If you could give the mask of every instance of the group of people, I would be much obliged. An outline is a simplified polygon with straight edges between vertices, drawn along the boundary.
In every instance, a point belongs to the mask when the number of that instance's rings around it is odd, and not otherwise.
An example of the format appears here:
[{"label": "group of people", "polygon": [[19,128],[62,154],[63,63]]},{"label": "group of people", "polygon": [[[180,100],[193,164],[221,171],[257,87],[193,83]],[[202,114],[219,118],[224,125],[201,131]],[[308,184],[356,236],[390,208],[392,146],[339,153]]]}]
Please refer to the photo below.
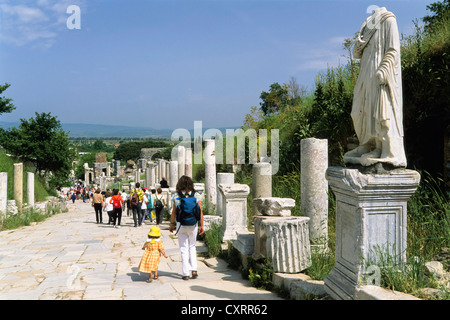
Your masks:
[{"label": "group of people", "polygon": [[126,210],[128,217],[131,211],[133,216],[134,226],[135,227],[141,226],[147,217],[151,223],[161,224],[163,219],[163,210],[165,206],[165,200],[162,194],[162,190],[161,188],[149,190],[147,188],[141,189],[138,181],[135,188],[131,190],[128,195],[124,189],[121,193],[119,189],[107,190],[104,195],[99,188],[96,190],[92,197],[92,205],[94,208],[96,216],[96,222],[100,224],[103,223],[103,211],[107,212],[109,219],[108,224],[112,224],[115,228],[120,228],[122,213]]},{"label": "group of people", "polygon": [[[203,215],[200,198],[200,194],[195,191],[192,179],[187,176],[182,176],[179,180],[176,187],[176,192],[172,197],[172,211],[170,217],[170,221],[169,232],[173,233],[175,230],[178,238],[182,261],[182,279],[186,280],[198,278],[196,244],[197,234],[203,234],[204,230]],[[153,279],[158,279],[158,267],[162,254],[165,258],[169,258],[164,251],[164,245],[162,241],[160,228],[156,226],[152,226],[148,234],[148,238],[141,249],[145,250],[139,266],[139,271],[150,274],[147,282],[152,282]]]},{"label": "group of people", "polygon": [[[162,192],[162,188],[153,189],[141,188],[137,182],[135,188],[130,190],[128,194],[123,190],[116,189],[103,191],[98,188],[84,188],[80,186],[75,186],[62,195],[72,200],[81,199],[85,202],[90,202],[95,211],[97,224],[103,223],[103,211],[107,212],[109,218],[108,224],[120,229],[122,214],[126,209],[128,217],[132,212],[134,227],[142,226],[147,217],[151,223],[157,224],[151,227],[143,247],[144,253],[139,265],[139,271],[150,274],[147,282],[158,279],[158,268],[161,256],[168,257],[164,250],[164,246],[161,236],[161,229],[157,226],[163,222],[163,210],[166,205]],[[173,233],[175,231],[178,238],[182,261],[182,280],[194,279],[198,278],[196,245],[197,235],[204,233],[203,215],[199,193],[195,192],[193,181],[189,176],[182,176],[176,186],[176,191],[171,199],[171,208],[169,232]]]},{"label": "group of people", "polygon": [[87,187],[83,187],[79,184],[72,187],[70,187],[65,193],[64,189],[58,188],[58,190],[60,193],[60,197],[65,198],[68,200],[72,200],[72,204],[73,202],[74,204],[75,200],[83,200],[84,203],[89,202],[92,197],[93,193],[93,189]]}]

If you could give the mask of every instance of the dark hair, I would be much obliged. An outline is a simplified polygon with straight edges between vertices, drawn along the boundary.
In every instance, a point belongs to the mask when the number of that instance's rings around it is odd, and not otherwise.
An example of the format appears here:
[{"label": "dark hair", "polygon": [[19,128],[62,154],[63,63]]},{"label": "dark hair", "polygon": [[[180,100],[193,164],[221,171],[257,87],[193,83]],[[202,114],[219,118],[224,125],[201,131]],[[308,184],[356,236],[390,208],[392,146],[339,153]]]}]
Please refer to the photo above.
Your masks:
[{"label": "dark hair", "polygon": [[140,183],[138,182],[136,182],[135,186],[136,188],[140,188]]},{"label": "dark hair", "polygon": [[151,191],[152,194],[155,194],[156,192],[155,188],[154,190],[153,188]]},{"label": "dark hair", "polygon": [[161,188],[157,188],[157,192],[160,193],[162,193],[162,189]]},{"label": "dark hair", "polygon": [[96,188],[98,189],[94,192],[96,193],[100,193],[101,192],[100,188]]},{"label": "dark hair", "polygon": [[176,191],[179,195],[184,189],[186,192],[193,191],[195,192],[193,182],[191,178],[185,175],[181,177],[180,177],[177,183],[176,187]]},{"label": "dark hair", "polygon": [[113,192],[114,195],[118,195],[119,191],[119,189],[114,189]]},{"label": "dark hair", "polygon": [[111,197],[112,194],[111,193],[109,190],[109,188],[106,193],[106,197],[109,198],[107,197]]}]

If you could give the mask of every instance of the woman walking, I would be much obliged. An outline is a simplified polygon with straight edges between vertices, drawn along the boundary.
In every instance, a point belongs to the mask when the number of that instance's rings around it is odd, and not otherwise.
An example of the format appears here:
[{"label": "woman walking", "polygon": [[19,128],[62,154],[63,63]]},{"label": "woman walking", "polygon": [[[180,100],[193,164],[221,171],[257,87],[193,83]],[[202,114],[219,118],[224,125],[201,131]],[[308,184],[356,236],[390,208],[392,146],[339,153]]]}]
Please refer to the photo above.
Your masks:
[{"label": "woman walking", "polygon": [[93,196],[93,200],[92,205],[94,208],[96,216],[96,219],[97,223],[102,223],[102,214],[103,200],[103,196],[101,193],[101,191],[99,187],[95,192]]},{"label": "woman walking", "polygon": [[[169,230],[172,233],[175,228],[178,238],[182,261],[182,280],[188,280],[191,272],[192,272],[192,279],[198,278],[197,265],[196,242],[197,234],[203,234],[204,231],[203,216],[199,194],[195,192],[192,179],[187,176],[182,176],[179,180],[176,187],[176,193],[173,195],[172,200],[173,205]],[[198,222],[200,222],[200,227],[198,226]],[[175,218],[177,222],[175,226]]]}]

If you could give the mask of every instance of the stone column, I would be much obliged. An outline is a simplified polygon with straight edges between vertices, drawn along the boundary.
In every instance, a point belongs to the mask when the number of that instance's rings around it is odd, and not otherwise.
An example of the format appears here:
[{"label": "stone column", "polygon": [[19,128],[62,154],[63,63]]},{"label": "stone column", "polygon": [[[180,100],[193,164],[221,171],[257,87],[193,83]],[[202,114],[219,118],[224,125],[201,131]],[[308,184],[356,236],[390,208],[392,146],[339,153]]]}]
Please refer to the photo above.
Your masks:
[{"label": "stone column", "polygon": [[18,208],[18,209],[20,213],[22,209],[23,199],[23,163],[15,163],[14,166],[14,199]]},{"label": "stone column", "polygon": [[178,161],[170,161],[170,172],[169,187],[171,188],[175,188],[178,181]]},{"label": "stone column", "polygon": [[153,170],[149,167],[148,167],[146,168],[145,169],[145,188],[146,186],[149,190],[150,189],[152,185],[151,182],[151,170]]},{"label": "stone column", "polygon": [[153,188],[155,186],[156,182],[156,165],[154,163],[150,163],[150,168],[149,166],[150,172],[150,184]]},{"label": "stone column", "polygon": [[139,167],[138,167],[135,172],[135,180],[136,184],[138,182],[140,182],[140,171]]},{"label": "stone column", "polygon": [[[232,185],[235,183],[234,174],[232,173],[217,173],[217,185]],[[217,192],[216,209],[216,215],[222,216],[223,214],[222,192]]]},{"label": "stone column", "polygon": [[181,177],[181,176],[185,175],[185,147],[183,146],[178,146],[178,176]]},{"label": "stone column", "polygon": [[159,159],[159,173],[160,171],[159,177],[160,175],[158,182],[157,180],[158,184],[162,179],[164,177],[166,177],[166,167],[165,162],[167,162],[163,159]]},{"label": "stone column", "polygon": [[328,234],[328,183],[326,179],[326,171],[328,167],[328,144],[326,139],[322,140],[312,138],[301,140],[301,215],[310,218],[309,224],[311,244],[315,247],[327,248]]},{"label": "stone column", "polygon": [[7,208],[7,179],[8,175],[7,172],[1,172],[0,175],[0,216],[2,213],[4,218],[6,216]]},{"label": "stone column", "polygon": [[169,181],[170,169],[170,161],[166,161],[165,163],[166,169],[166,174],[165,178],[168,182]]},{"label": "stone column", "polygon": [[223,212],[222,229],[221,231],[222,241],[237,240],[237,234],[240,232],[247,232],[247,198],[250,192],[250,187],[244,184],[222,185],[222,184],[218,186],[220,192],[222,192],[223,205],[224,209]]},{"label": "stone column", "polygon": [[215,206],[217,201],[216,178],[216,174],[215,151],[215,140],[211,139],[206,139],[205,142],[204,158],[205,164],[205,186],[207,198],[206,197],[207,202]]},{"label": "stone column", "polygon": [[185,175],[191,178],[193,177],[192,168],[192,148],[186,148],[185,151]]},{"label": "stone column", "polygon": [[281,273],[298,273],[311,266],[310,244],[308,222],[310,219],[306,217],[279,217],[274,219],[265,219],[262,223],[265,230],[265,252],[268,259],[272,261],[274,272]]},{"label": "stone column", "polygon": [[[268,198],[272,197],[272,168],[270,163],[261,162],[263,163],[255,163],[252,168],[252,195],[253,199],[262,198]],[[257,215],[260,214],[253,205],[253,215]]]},{"label": "stone column", "polygon": [[35,203],[35,196],[34,189],[35,191],[34,184],[35,177],[34,173],[30,172],[27,172],[27,189],[28,205],[31,205],[29,206],[34,207]]},{"label": "stone column", "polygon": [[376,264],[381,253],[385,256],[390,255],[394,262],[401,263],[406,261],[407,237],[407,202],[417,189],[420,179],[419,173],[413,170],[401,169],[390,170],[383,174],[364,174],[357,170],[337,167],[329,167],[326,176],[332,189],[336,196],[336,242],[335,265],[325,280],[325,288],[328,294],[334,299],[355,299],[356,291],[359,285],[364,282],[365,265]]}]

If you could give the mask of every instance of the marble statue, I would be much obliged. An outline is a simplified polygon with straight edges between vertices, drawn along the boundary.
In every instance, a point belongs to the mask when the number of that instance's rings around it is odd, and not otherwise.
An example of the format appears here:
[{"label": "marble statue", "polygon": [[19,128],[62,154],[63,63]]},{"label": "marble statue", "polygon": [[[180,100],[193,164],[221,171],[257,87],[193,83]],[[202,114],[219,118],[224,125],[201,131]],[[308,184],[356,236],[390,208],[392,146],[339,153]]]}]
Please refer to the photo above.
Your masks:
[{"label": "marble statue", "polygon": [[395,15],[383,7],[375,10],[371,16],[367,18],[361,27],[353,53],[355,58],[360,59],[360,71],[354,91],[354,97],[351,115],[356,133],[359,140],[359,146],[355,149],[348,152],[344,155],[344,161],[348,163],[359,164],[367,167],[379,163],[387,163],[397,167],[406,167],[406,159],[403,140],[402,90],[401,73],[400,41]]}]

